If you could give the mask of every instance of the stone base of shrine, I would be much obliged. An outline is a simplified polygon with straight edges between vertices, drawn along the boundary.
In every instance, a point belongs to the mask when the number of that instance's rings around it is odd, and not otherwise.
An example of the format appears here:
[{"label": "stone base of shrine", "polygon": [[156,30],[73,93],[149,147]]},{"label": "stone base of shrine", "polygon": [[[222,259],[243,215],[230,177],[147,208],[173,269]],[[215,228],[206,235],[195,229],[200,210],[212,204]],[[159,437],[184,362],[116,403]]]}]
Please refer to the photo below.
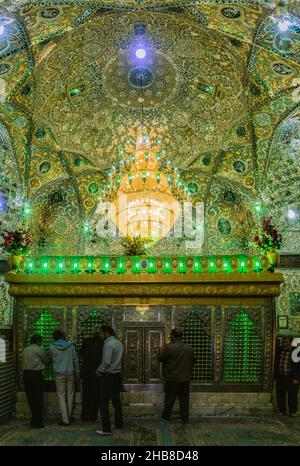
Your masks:
[{"label": "stone base of shrine", "polygon": [[[270,393],[190,393],[190,417],[205,416],[258,416],[271,415],[273,411],[273,407]],[[126,392],[121,394],[124,417],[132,418],[145,417],[160,417],[163,406],[163,393],[135,392]],[[46,419],[52,419],[59,418],[60,416],[56,393],[49,392],[44,394],[44,415]],[[16,418],[30,418],[30,413],[26,398],[25,392],[17,393]],[[80,419],[81,415],[81,393],[76,393],[74,410],[73,415],[74,419]],[[174,415],[178,414],[179,410],[177,401],[174,410]]]}]

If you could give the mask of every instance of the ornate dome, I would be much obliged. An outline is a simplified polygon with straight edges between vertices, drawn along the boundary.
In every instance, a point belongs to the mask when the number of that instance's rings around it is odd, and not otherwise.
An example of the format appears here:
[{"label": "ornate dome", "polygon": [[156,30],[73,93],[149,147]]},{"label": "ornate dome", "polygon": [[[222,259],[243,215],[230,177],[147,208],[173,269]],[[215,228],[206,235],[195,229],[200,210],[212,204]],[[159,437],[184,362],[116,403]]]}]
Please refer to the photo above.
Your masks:
[{"label": "ornate dome", "polygon": [[[142,73],[145,82],[144,104],[145,120],[151,129],[150,136],[162,139],[173,162],[180,169],[194,199],[205,203],[206,248],[209,253],[241,251],[251,225],[256,221],[255,204],[264,201],[266,211],[274,214],[289,238],[295,238],[298,226],[286,219],[286,211],[291,207],[300,212],[299,175],[300,168],[296,161],[299,150],[299,122],[300,36],[299,8],[297,1],[277,2],[266,0],[245,1],[228,4],[217,1],[175,1],[143,0],[69,1],[62,4],[45,0],[42,6],[37,2],[19,2],[1,11],[0,74],[2,86],[1,117],[20,176],[19,188],[36,207],[37,218],[47,218],[48,233],[60,238],[73,235],[73,241],[67,243],[70,252],[80,236],[79,226],[93,218],[102,184],[106,183],[108,169],[127,139],[134,138],[140,121],[139,80]],[[146,47],[148,58],[140,65],[132,50],[140,44]]]}]

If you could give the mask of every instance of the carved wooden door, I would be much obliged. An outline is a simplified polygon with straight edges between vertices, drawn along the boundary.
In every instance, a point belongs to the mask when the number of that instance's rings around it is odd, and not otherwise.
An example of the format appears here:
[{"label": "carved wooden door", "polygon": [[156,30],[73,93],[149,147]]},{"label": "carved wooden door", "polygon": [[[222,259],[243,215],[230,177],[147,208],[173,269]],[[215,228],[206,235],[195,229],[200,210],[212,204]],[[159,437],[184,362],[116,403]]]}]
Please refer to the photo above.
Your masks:
[{"label": "carved wooden door", "polygon": [[124,326],[123,331],[124,350],[123,381],[127,384],[154,384],[162,382],[161,364],[158,361],[158,354],[163,345],[164,339],[164,327],[159,323],[136,323],[134,322]]}]

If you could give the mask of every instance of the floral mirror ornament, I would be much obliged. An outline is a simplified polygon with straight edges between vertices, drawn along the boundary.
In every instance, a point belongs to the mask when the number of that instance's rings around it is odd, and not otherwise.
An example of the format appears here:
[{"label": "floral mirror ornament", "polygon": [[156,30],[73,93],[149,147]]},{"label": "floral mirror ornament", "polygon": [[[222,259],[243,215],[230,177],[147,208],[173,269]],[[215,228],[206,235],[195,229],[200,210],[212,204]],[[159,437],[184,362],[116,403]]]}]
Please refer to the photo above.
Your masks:
[{"label": "floral mirror ornament", "polygon": [[250,246],[256,248],[261,255],[265,255],[268,259],[270,264],[269,271],[274,272],[275,268],[279,265],[279,255],[277,251],[280,250],[282,242],[282,236],[271,222],[271,218],[264,218],[261,227],[257,230],[253,239],[250,243]]},{"label": "floral mirror ornament", "polygon": [[32,239],[28,231],[19,229],[15,231],[3,230],[1,234],[3,241],[0,245],[3,252],[9,254],[9,261],[12,269],[16,270],[23,257],[29,253],[30,247],[32,243]]}]

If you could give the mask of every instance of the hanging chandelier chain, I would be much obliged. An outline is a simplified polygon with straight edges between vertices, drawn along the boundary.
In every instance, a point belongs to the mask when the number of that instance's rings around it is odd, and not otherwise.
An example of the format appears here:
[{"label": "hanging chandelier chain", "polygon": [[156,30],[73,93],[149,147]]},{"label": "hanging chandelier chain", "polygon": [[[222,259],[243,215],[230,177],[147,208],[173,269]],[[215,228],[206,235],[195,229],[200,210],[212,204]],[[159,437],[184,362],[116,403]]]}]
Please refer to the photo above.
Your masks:
[{"label": "hanging chandelier chain", "polygon": [[140,80],[140,92],[141,110],[141,120],[142,128],[144,125],[144,104],[143,106],[144,101],[143,84],[143,76],[141,73]]}]

